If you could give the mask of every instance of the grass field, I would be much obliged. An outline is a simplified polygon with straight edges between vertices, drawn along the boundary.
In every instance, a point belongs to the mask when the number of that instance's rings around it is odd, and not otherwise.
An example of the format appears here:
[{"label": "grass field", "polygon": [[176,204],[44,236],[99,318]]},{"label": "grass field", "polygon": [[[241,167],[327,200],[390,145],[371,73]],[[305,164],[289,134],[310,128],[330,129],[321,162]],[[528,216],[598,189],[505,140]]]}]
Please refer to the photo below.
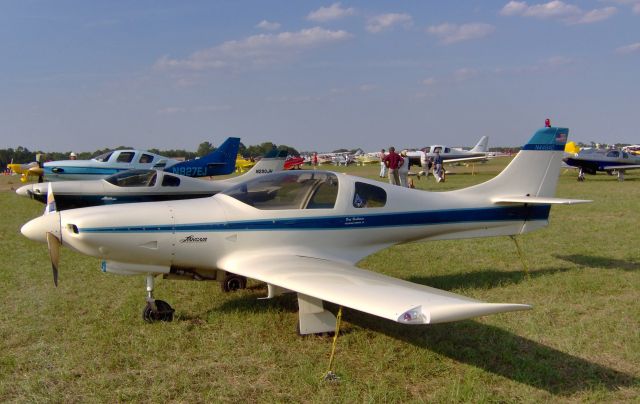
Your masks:
[{"label": "grass field", "polygon": [[[584,401],[607,402],[640,402],[640,175],[629,175],[623,184],[606,175],[589,176],[584,184],[576,182],[574,173],[564,173],[560,180],[558,196],[595,200],[593,204],[553,207],[550,227],[519,237],[525,256],[526,272],[512,240],[507,237],[435,242],[423,242],[394,246],[369,257],[358,264],[364,268],[487,301],[534,304],[534,310],[496,315],[455,323],[426,326],[405,326],[346,308],[336,351],[335,372],[342,378],[337,384],[320,381],[327,369],[332,340],[324,337],[299,337],[296,333],[297,303],[293,294],[262,302],[255,299],[266,294],[266,287],[254,281],[247,290],[231,294],[222,293],[217,283],[158,280],[155,294],[177,309],[173,323],[146,324],[140,319],[145,295],[144,277],[127,277],[100,273],[98,261],[63,248],[59,288],[54,288],[46,246],[26,240],[19,232],[21,225],[42,213],[43,205],[0,191],[0,304],[0,401],[35,402],[213,402],[217,401],[304,402],[565,402]],[[422,189],[441,190],[458,188],[488,180],[504,166],[505,160],[499,159],[476,167],[477,175],[469,175],[469,168],[459,167],[442,185],[425,179],[415,183]],[[348,168],[354,174],[377,178],[377,166]],[[5,189],[18,185],[16,177],[0,177]]]}]

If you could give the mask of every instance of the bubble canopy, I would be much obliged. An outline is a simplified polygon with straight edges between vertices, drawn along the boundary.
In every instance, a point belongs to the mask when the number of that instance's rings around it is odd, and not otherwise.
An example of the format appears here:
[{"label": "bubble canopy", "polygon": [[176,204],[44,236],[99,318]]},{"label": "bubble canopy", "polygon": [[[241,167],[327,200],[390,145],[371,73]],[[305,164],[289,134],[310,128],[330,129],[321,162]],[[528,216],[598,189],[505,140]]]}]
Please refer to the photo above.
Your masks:
[{"label": "bubble canopy", "polygon": [[237,185],[222,193],[258,209],[267,210],[333,209],[335,205],[338,193],[339,183],[337,176],[333,173],[329,172],[306,171],[294,172],[288,171],[260,177]]}]

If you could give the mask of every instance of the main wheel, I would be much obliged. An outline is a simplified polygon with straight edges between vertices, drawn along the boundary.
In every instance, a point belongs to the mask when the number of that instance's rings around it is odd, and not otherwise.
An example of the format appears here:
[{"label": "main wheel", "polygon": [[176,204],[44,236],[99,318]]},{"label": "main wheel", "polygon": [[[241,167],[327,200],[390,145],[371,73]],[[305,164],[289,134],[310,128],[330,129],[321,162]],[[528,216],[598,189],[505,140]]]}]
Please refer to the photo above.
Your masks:
[{"label": "main wheel", "polygon": [[232,274],[227,274],[221,283],[221,287],[224,292],[231,292],[246,288],[247,281],[246,277],[238,275]]}]

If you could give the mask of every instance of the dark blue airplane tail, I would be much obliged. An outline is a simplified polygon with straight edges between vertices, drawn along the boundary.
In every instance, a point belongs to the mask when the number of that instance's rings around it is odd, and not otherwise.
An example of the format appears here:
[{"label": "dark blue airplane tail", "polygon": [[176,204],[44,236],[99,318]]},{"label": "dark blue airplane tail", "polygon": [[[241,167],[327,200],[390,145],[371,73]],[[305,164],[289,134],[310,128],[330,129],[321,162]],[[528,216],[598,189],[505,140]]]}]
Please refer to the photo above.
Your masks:
[{"label": "dark blue airplane tail", "polygon": [[230,137],[219,147],[213,152],[200,158],[182,162],[166,168],[164,171],[191,177],[199,177],[230,174],[234,172],[237,153],[239,148],[240,138]]}]

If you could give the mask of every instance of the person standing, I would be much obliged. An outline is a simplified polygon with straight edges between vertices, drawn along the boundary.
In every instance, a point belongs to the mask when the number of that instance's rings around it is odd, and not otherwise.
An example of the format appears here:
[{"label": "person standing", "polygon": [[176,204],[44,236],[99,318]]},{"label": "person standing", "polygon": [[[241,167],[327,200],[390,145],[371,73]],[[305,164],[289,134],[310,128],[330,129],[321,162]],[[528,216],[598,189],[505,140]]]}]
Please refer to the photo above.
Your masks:
[{"label": "person standing", "polygon": [[409,187],[409,184],[408,177],[410,161],[406,151],[404,149],[400,154],[403,160],[403,164],[400,165],[398,169],[398,173],[400,182],[400,185],[404,187]]},{"label": "person standing", "polygon": [[395,153],[395,147],[389,147],[389,153],[384,157],[383,161],[388,171],[389,183],[395,185],[400,185],[398,170],[399,168],[404,162],[403,158],[399,154]]},{"label": "person standing", "polygon": [[431,169],[431,163],[430,158],[426,152],[424,151],[420,151],[421,172],[419,174],[418,179],[420,175],[422,175],[428,177],[430,169]]},{"label": "person standing", "polygon": [[379,154],[380,164],[381,166],[379,176],[381,178],[385,178],[386,176],[386,171],[387,167],[384,161],[385,155],[386,157],[385,149],[382,149],[380,153]]},{"label": "person standing", "polygon": [[435,177],[437,182],[445,181],[444,180],[443,160],[438,150],[437,152],[436,150],[433,163],[434,177]]},{"label": "person standing", "polygon": [[313,169],[317,169],[318,163],[318,159],[317,152],[314,152],[312,159],[312,161]]}]

